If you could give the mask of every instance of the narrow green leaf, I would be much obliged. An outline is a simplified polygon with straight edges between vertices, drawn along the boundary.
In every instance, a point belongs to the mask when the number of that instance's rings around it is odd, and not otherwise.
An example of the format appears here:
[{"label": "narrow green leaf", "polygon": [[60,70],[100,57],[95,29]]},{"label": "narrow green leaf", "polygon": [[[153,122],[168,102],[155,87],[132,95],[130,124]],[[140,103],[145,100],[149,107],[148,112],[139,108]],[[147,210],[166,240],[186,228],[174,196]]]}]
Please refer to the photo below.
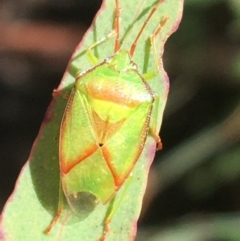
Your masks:
[{"label": "narrow green leaf", "polygon": [[[59,181],[58,146],[60,124],[67,101],[60,95],[56,95],[49,107],[38,136],[34,144],[28,161],[23,168],[16,184],[15,190],[5,205],[1,218],[0,229],[0,240],[11,241],[42,240],[72,240],[96,241],[102,237],[105,227],[105,220],[111,210],[114,210],[109,227],[109,231],[105,240],[109,241],[118,240],[133,240],[136,233],[136,223],[141,209],[142,199],[146,186],[148,171],[155,154],[155,139],[149,135],[142,153],[131,174],[112,201],[105,205],[98,204],[94,210],[87,218],[80,218],[72,213],[64,201],[64,211],[61,217],[48,235],[43,232],[56,214],[58,205]],[[144,73],[154,71],[156,67],[156,62],[150,44],[149,38],[159,24],[163,17],[168,17],[168,20],[161,30],[156,42],[157,55],[161,58],[165,41],[172,32],[176,30],[181,19],[183,0],[165,0],[154,14],[140,38],[133,59],[137,63],[139,72]],[[70,94],[75,79],[68,71],[74,71],[75,67],[85,70],[92,66],[86,55],[86,49],[94,43],[107,36],[113,30],[115,11],[115,0],[104,0],[95,20],[76,50],[58,89],[61,93]],[[121,25],[120,34],[122,43],[121,47],[129,51],[131,45],[153,6],[158,2],[154,0],[141,1],[137,0],[121,0]],[[166,103],[169,83],[167,75],[161,65],[159,75],[149,81],[149,85],[160,97],[160,105],[158,110],[153,110],[155,119],[159,132],[161,124],[163,111]],[[114,38],[110,38],[92,50],[101,62],[107,57],[113,55],[114,43]]]}]

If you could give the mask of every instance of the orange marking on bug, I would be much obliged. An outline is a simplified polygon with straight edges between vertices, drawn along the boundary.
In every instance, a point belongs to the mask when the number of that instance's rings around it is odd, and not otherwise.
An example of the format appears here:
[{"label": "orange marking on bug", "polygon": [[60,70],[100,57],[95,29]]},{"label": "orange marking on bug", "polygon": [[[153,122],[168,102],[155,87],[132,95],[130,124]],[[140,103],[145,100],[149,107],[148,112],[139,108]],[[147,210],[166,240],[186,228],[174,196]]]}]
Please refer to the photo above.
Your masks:
[{"label": "orange marking on bug", "polygon": [[102,153],[111,172],[113,176],[114,182],[117,188],[119,188],[123,182],[124,180],[125,179],[121,180],[114,169],[112,165],[112,158],[111,154],[108,150],[107,147],[103,146],[102,145],[101,151],[102,149]]},{"label": "orange marking on bug", "polygon": [[96,81],[95,81],[88,86],[88,91],[89,95],[93,97],[93,98],[115,103],[123,106],[127,106],[131,108],[137,107],[140,104],[144,101],[144,98],[148,98],[149,102],[153,101],[148,96],[137,93],[135,95],[134,91],[131,95],[131,98],[129,98],[129,84],[125,84],[121,83],[121,85],[117,82],[116,84],[116,80],[113,81],[109,80],[108,87],[107,89],[103,83],[99,82],[96,78]]},{"label": "orange marking on bug", "polygon": [[95,153],[99,147],[99,145],[95,144],[94,144],[88,148],[86,148],[84,152],[79,155],[79,157],[74,160],[76,161],[68,160],[61,163],[63,163],[61,167],[62,173],[66,174],[73,168],[78,164],[90,156],[93,155],[94,151]]}]

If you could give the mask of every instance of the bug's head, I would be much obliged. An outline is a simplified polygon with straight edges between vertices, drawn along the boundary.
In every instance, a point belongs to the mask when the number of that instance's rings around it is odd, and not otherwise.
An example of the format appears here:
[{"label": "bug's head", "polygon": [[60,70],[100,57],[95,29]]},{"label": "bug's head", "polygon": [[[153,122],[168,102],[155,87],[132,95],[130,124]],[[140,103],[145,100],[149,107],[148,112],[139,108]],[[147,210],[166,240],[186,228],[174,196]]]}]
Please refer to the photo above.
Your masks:
[{"label": "bug's head", "polygon": [[124,71],[126,71],[128,69],[135,69],[137,68],[136,64],[132,62],[131,58],[128,51],[124,50],[121,50],[117,52],[118,53],[112,56],[112,57],[107,59],[107,62],[114,67],[114,69],[118,70],[119,72]]}]

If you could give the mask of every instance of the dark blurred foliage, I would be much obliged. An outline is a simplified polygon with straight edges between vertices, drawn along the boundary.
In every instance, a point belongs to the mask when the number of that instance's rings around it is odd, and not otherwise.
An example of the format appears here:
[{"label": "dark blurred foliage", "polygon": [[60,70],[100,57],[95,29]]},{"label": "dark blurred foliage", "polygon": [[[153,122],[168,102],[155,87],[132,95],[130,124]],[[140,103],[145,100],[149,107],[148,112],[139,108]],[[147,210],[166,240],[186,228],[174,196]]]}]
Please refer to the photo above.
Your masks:
[{"label": "dark blurred foliage", "polygon": [[[238,214],[240,210],[240,97],[240,3],[236,0],[186,0],[183,17],[179,30],[167,41],[164,56],[164,65],[171,82],[170,94],[165,113],[161,132],[164,148],[157,156],[151,170],[140,224],[141,230],[149,230],[154,227],[171,227],[183,223],[189,228],[189,232],[200,232],[199,225],[215,225],[215,232],[191,240],[240,240],[240,232],[237,239],[218,234],[217,230],[220,220],[225,227],[233,227],[231,221],[240,222]],[[0,169],[0,207],[2,208],[7,198],[11,193],[20,170],[27,159],[33,142],[37,135],[46,110],[51,100],[52,90],[57,87],[71,55],[101,4],[100,0],[83,1],[75,0],[65,1],[8,0],[0,2],[0,83],[1,111],[0,148],[1,152]],[[197,224],[191,229],[188,223]]]}]

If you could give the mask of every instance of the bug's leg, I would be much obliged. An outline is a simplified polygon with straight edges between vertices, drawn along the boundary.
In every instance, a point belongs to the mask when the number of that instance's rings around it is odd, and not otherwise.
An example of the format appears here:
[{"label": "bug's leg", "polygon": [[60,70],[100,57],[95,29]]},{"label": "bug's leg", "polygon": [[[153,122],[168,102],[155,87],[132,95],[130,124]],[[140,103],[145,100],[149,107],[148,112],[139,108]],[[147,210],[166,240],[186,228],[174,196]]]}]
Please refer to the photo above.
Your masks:
[{"label": "bug's leg", "polygon": [[116,53],[120,48],[120,15],[121,9],[119,5],[119,0],[115,0],[116,9],[115,20],[114,26],[114,30],[116,34],[116,38],[115,42],[114,53]]},{"label": "bug's leg", "polygon": [[[92,63],[94,66],[100,63],[97,57],[93,54],[91,50],[97,46],[105,42],[109,39],[116,36],[114,48],[114,53],[116,53],[120,48],[120,15],[121,9],[119,5],[119,0],[115,0],[116,10],[115,16],[114,29],[107,35],[101,39],[92,44],[91,46],[87,48],[86,53],[87,56],[91,64]],[[75,60],[81,56],[78,55],[76,56],[75,56],[73,60]],[[74,69],[74,66],[73,67]]]},{"label": "bug's leg", "polygon": [[110,33],[101,39],[97,41],[94,43],[89,47],[88,48],[86,52],[86,54],[91,64],[95,65],[99,64],[99,61],[97,57],[93,54],[91,50],[97,46],[105,42],[109,39],[115,36],[116,35],[116,31],[114,30],[113,29]]},{"label": "bug's leg", "polygon": [[111,38],[115,36],[116,36],[115,44],[114,49],[114,53],[116,53],[120,48],[120,13],[121,9],[119,5],[119,1],[117,0],[115,0],[116,7],[115,20],[114,26],[114,30],[112,30],[109,34],[93,44],[88,48],[86,54],[87,54],[90,61],[93,65],[97,65],[99,62],[97,58],[91,51],[93,48],[97,46]]},{"label": "bug's leg", "polygon": [[[169,18],[165,16],[157,27],[152,35],[150,36],[151,46],[153,49],[153,53],[155,61],[155,71],[150,72],[143,74],[145,80],[148,80],[153,78],[157,76],[160,71],[161,60],[158,58],[155,41],[156,38],[159,34],[163,27],[166,23],[168,19]],[[156,141],[157,145],[157,150],[161,150],[162,148],[162,143],[160,138],[157,132],[157,123],[156,119],[154,119],[153,128],[150,129],[150,131]],[[155,96],[155,101],[156,105],[155,110],[156,114],[155,112],[156,117],[158,114],[158,108],[160,104],[160,101],[159,96]]]},{"label": "bug's leg", "polygon": [[166,23],[168,19],[168,17],[166,16],[164,16],[152,35],[150,36],[150,40],[153,53],[155,62],[155,70],[153,71],[148,72],[143,74],[143,76],[145,80],[149,80],[157,76],[160,71],[161,60],[159,59],[156,48],[155,40],[157,36],[160,32],[163,27]]},{"label": "bug's leg", "polygon": [[[165,0],[159,0],[159,2],[154,6],[150,12],[150,13],[145,21],[142,26],[132,45],[130,49],[130,56],[132,57],[135,51],[135,49],[137,45],[138,40],[139,40],[141,35],[147,24],[153,15],[154,13],[164,1]],[[161,23],[160,24],[161,26]],[[160,33],[160,30],[159,31]],[[156,37],[156,34],[155,35]]]},{"label": "bug's leg", "polygon": [[[87,57],[92,65],[96,65],[99,64],[99,60],[98,59],[91,50],[97,46],[105,42],[109,39],[115,36],[116,36],[114,48],[114,53],[116,53],[120,48],[120,15],[121,9],[119,5],[119,0],[115,0],[116,7],[115,20],[114,25],[114,29],[107,35],[94,43],[89,47],[87,49],[84,53],[81,53],[73,57],[72,62],[80,57],[84,54],[86,53]],[[78,67],[71,64],[69,67],[69,72],[74,78],[79,72],[79,71]]]},{"label": "bug's leg", "polygon": [[61,179],[60,181],[59,186],[59,196],[58,207],[57,212],[55,216],[52,220],[48,226],[44,231],[44,233],[49,234],[54,226],[57,222],[62,214],[63,208],[63,192],[61,183]]},{"label": "bug's leg", "polygon": [[160,67],[159,69],[160,64],[161,64],[159,59],[157,53],[156,47],[155,40],[158,34],[159,34],[163,27],[166,23],[168,21],[169,17],[165,16],[164,16],[161,21],[157,28],[156,28],[154,32],[150,37],[151,45],[153,49],[153,52],[155,60],[156,66],[156,73],[159,73],[160,71]]},{"label": "bug's leg", "polygon": [[103,226],[103,234],[101,238],[97,241],[105,241],[105,240],[109,233],[111,227],[110,226],[111,221],[122,202],[126,195],[126,193],[131,182],[132,178],[132,174],[131,173],[127,179],[126,179],[124,184],[121,188],[121,195],[117,196],[119,197],[114,197],[111,202],[109,206],[110,211],[109,209],[108,213],[105,218]]},{"label": "bug's leg", "polygon": [[[150,130],[151,135],[153,136],[156,142],[156,148],[157,150],[161,150],[163,146],[161,140],[161,139],[157,131],[157,122],[155,117],[153,120],[153,126]],[[156,96],[155,99],[156,104],[155,111],[155,116],[158,116],[158,109],[160,108],[158,108],[160,104],[160,101],[159,96]]]},{"label": "bug's leg", "polygon": [[[164,16],[157,28],[156,28],[154,32],[150,37],[151,45],[153,49],[154,59],[155,57],[156,69],[156,74],[160,72],[160,60],[158,57],[156,47],[155,40],[158,34],[159,34],[163,27],[166,23],[168,19],[168,17]],[[161,150],[162,148],[162,143],[160,138],[156,132],[157,127],[156,118],[154,121],[152,132],[157,144],[157,150]],[[156,112],[156,116],[157,116],[158,108],[160,104],[160,101],[159,96],[157,96],[155,97],[156,105],[156,109],[155,107]]]},{"label": "bug's leg", "polygon": [[100,63],[98,59],[91,50],[95,48],[95,47],[103,43],[109,39],[115,36],[116,35],[116,31],[114,30],[112,30],[109,34],[94,43],[84,51],[78,54],[71,59],[70,64],[68,67],[68,72],[75,78],[81,71],[78,66],[77,66],[73,64],[75,60],[76,60],[85,54],[92,65],[94,66]]}]

